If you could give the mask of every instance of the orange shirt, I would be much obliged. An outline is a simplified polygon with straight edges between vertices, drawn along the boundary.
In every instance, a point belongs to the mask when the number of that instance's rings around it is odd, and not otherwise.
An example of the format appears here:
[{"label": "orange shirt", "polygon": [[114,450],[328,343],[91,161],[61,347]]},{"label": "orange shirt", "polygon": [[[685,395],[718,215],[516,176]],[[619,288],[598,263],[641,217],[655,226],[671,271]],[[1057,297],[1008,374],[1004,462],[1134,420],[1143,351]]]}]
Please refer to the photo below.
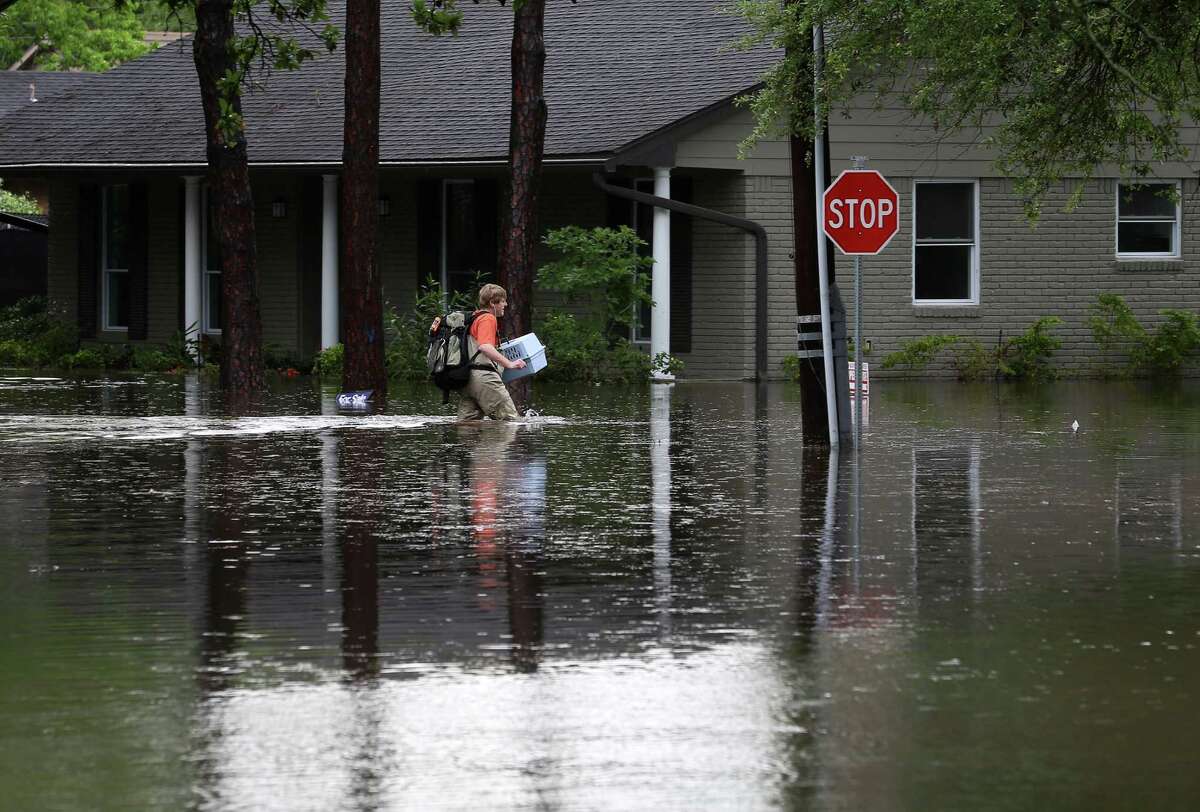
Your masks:
[{"label": "orange shirt", "polygon": [[498,349],[498,323],[495,315],[486,311],[476,311],[476,316],[469,330],[470,334],[476,341],[478,345],[490,344]]}]

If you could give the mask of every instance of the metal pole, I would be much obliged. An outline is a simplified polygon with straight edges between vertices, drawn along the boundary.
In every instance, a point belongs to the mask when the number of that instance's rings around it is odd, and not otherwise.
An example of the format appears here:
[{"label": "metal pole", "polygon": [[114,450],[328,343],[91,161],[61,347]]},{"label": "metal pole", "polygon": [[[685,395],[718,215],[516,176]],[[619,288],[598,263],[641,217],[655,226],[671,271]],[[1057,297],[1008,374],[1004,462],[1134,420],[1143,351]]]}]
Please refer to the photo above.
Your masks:
[{"label": "metal pole", "polygon": [[861,334],[862,330],[862,297],[861,274],[861,257],[855,254],[854,261],[854,283],[855,332],[854,336],[855,344],[855,440],[856,446],[861,438],[862,402],[863,383],[861,374],[862,352]]},{"label": "metal pole", "polygon": [[830,446],[836,450],[839,444],[837,389],[833,361],[833,344],[831,324],[827,245],[824,229],[825,148],[819,99],[823,57],[821,44],[823,40],[822,25],[813,28],[814,69],[814,165],[818,269],[823,360],[829,438]]}]

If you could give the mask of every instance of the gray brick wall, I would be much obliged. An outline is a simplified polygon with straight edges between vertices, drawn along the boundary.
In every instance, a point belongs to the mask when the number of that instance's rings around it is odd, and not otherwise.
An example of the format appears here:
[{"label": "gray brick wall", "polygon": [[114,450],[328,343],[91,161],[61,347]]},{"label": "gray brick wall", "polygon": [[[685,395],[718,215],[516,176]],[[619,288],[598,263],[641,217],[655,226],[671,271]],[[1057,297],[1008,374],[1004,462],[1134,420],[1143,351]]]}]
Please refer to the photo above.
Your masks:
[{"label": "gray brick wall", "polygon": [[[1116,359],[1100,357],[1086,320],[1101,291],[1122,294],[1144,324],[1153,327],[1161,322],[1160,309],[1174,307],[1200,311],[1200,279],[1196,259],[1200,251],[1200,236],[1188,225],[1200,219],[1196,181],[1185,181],[1183,189],[1182,259],[1173,261],[1129,262],[1115,260],[1115,179],[1089,181],[1078,207],[1066,213],[1069,191],[1066,187],[1051,195],[1035,228],[1028,223],[1010,181],[996,178],[980,179],[980,293],[978,306],[944,308],[912,305],[912,178],[891,179],[901,196],[901,231],[880,256],[863,258],[864,338],[872,344],[869,360],[879,361],[907,340],[931,334],[956,334],[976,339],[990,349],[1000,340],[1024,331],[1040,316],[1057,316],[1065,322],[1054,332],[1064,343],[1053,362],[1064,374],[1094,375]],[[848,308],[852,311],[850,258],[839,258],[839,275]],[[953,374],[945,363],[928,374]]]},{"label": "gray brick wall", "polygon": [[[739,379],[753,375],[753,277],[746,275],[745,269],[753,267],[753,240],[742,231],[708,221],[695,219],[693,230],[692,352],[677,356],[685,362],[685,377]],[[737,216],[751,216],[747,211],[747,185],[744,176],[731,173],[708,172],[695,174],[694,201],[697,205]]]}]

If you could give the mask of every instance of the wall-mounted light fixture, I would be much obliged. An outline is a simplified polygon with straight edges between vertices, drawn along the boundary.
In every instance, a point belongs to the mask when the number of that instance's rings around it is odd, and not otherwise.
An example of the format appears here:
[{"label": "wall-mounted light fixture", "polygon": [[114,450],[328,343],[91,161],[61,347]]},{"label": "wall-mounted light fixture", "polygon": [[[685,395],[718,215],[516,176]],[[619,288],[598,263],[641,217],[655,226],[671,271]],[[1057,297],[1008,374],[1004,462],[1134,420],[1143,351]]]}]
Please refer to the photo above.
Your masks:
[{"label": "wall-mounted light fixture", "polygon": [[271,203],[271,216],[274,218],[285,218],[287,209],[286,202],[283,198],[278,198]]},{"label": "wall-mounted light fixture", "polygon": [[387,196],[381,196],[378,201],[378,213],[380,217],[385,217],[390,215],[390,198]]}]

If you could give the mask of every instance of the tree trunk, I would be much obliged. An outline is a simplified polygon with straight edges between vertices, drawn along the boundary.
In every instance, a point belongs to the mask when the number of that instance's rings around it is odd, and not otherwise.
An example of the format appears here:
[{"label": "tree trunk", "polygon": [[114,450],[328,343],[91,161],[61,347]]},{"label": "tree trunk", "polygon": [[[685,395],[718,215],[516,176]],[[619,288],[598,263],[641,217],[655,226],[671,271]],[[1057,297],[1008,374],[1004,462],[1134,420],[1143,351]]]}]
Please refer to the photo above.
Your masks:
[{"label": "tree trunk", "polygon": [[384,361],[382,285],[378,260],[379,136],[380,104],[380,0],[348,0],[345,36],[346,65],[343,170],[340,191],[340,296],[344,342],[343,387],[344,391],[372,389],[377,407],[386,404],[387,378]]},{"label": "tree trunk", "polygon": [[[509,203],[501,245],[499,263],[500,283],[508,293],[507,332],[514,337],[528,333],[532,327],[532,302],[535,248],[537,244],[537,199],[540,182],[548,111],[543,92],[545,57],[544,34],[545,0],[525,0],[514,12],[514,25],[511,52],[512,91],[510,124]],[[518,411],[524,412],[530,401],[530,377],[525,377],[510,385]]]},{"label": "tree trunk", "polygon": [[[226,144],[220,129],[220,93],[218,81],[236,67],[231,48],[234,32],[233,0],[198,0],[196,7],[197,26],[193,48],[205,118],[209,189],[221,258],[223,303],[221,383],[228,405],[236,411],[246,408],[253,396],[265,388],[262,351],[262,330],[257,292],[255,222],[244,132],[239,133],[234,144]],[[234,114],[241,116],[240,97],[232,101]]]}]

